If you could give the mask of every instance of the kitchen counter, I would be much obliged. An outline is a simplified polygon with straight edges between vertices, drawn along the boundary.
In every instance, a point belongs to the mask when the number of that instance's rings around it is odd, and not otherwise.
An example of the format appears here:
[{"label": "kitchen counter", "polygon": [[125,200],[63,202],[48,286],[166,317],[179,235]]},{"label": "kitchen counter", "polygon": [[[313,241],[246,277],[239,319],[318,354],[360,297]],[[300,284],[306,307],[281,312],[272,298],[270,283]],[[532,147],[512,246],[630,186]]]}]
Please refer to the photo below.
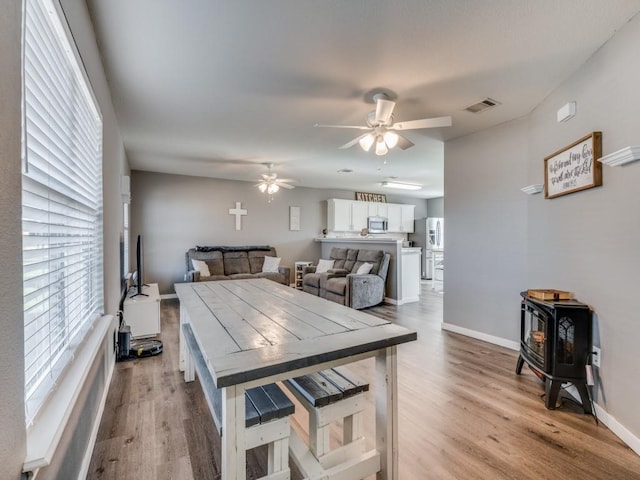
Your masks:
[{"label": "kitchen counter", "polygon": [[369,237],[356,236],[358,237],[317,237],[314,239],[316,242],[339,243],[351,243],[355,242],[372,243],[395,244],[400,243],[400,244],[404,241],[400,239],[368,236]]}]

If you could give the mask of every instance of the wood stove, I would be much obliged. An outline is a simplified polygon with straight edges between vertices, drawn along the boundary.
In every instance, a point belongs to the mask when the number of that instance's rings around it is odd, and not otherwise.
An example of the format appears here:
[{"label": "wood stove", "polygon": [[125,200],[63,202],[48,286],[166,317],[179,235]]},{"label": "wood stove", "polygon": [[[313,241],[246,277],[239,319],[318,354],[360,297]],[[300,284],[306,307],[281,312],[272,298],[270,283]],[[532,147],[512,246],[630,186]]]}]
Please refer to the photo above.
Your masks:
[{"label": "wood stove", "polygon": [[520,353],[515,374],[520,374],[525,361],[545,383],[546,398],[544,403],[548,409],[555,409],[561,387],[566,383],[572,383],[579,393],[585,413],[591,413],[591,404],[588,392],[586,372],[586,366],[589,362],[592,348],[592,329],[591,312],[588,306],[575,300],[539,300],[528,297],[527,292],[522,292]]}]

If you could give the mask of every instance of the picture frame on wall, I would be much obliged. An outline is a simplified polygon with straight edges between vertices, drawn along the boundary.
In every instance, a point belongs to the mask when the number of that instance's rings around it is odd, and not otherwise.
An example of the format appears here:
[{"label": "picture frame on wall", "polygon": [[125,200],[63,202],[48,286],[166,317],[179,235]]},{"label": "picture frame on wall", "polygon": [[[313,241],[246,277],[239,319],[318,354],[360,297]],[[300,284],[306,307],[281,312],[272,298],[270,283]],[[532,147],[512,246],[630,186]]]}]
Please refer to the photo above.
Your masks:
[{"label": "picture frame on wall", "polygon": [[602,156],[602,132],[593,132],[588,135],[546,157],[544,161],[545,174],[544,179],[545,198],[550,199],[602,185],[602,163],[595,161]]}]

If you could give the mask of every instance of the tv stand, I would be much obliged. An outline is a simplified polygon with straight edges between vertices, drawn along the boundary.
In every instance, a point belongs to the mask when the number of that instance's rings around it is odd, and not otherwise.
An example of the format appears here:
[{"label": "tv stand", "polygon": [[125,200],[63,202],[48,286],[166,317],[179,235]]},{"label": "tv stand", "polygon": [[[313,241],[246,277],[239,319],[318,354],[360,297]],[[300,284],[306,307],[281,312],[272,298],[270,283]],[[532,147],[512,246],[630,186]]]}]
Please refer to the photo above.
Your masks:
[{"label": "tv stand", "polygon": [[143,291],[125,299],[123,307],[124,322],[131,327],[131,338],[142,338],[155,336],[161,332],[160,323],[160,298],[158,284],[153,283],[143,287]]}]

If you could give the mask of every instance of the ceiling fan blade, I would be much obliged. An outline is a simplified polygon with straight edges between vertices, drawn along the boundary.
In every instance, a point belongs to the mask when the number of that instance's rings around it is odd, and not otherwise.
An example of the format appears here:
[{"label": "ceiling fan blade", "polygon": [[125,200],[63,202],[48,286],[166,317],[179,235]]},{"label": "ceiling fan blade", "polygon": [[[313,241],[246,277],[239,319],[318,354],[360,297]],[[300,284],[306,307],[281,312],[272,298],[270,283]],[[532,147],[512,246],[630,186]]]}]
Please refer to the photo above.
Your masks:
[{"label": "ceiling fan blade", "polygon": [[450,116],[444,116],[442,117],[438,117],[423,119],[395,123],[388,128],[392,130],[403,130],[418,129],[429,128],[448,127],[452,125],[452,120]]},{"label": "ceiling fan blade", "polygon": [[278,181],[277,185],[286,189],[293,189],[296,188],[292,185],[285,183],[279,183]]},{"label": "ceiling fan blade", "polygon": [[395,102],[389,100],[383,99],[378,99],[376,102],[375,123],[380,124],[387,124],[391,119],[392,114],[395,106]]},{"label": "ceiling fan blade", "polygon": [[405,150],[415,145],[414,144],[414,143],[409,140],[405,137],[401,135],[398,135],[398,140],[397,147],[403,150]]},{"label": "ceiling fan blade", "polygon": [[364,134],[359,136],[339,147],[339,149],[346,149],[350,148],[355,145],[363,138],[369,135],[370,135],[370,133],[366,133]]},{"label": "ceiling fan blade", "polygon": [[294,179],[282,178],[278,178],[274,181],[279,182],[295,182],[298,180]]},{"label": "ceiling fan blade", "polygon": [[341,125],[331,125],[319,124],[315,124],[314,127],[327,128],[334,128],[353,129],[368,130],[372,127],[365,126],[361,126]]}]

